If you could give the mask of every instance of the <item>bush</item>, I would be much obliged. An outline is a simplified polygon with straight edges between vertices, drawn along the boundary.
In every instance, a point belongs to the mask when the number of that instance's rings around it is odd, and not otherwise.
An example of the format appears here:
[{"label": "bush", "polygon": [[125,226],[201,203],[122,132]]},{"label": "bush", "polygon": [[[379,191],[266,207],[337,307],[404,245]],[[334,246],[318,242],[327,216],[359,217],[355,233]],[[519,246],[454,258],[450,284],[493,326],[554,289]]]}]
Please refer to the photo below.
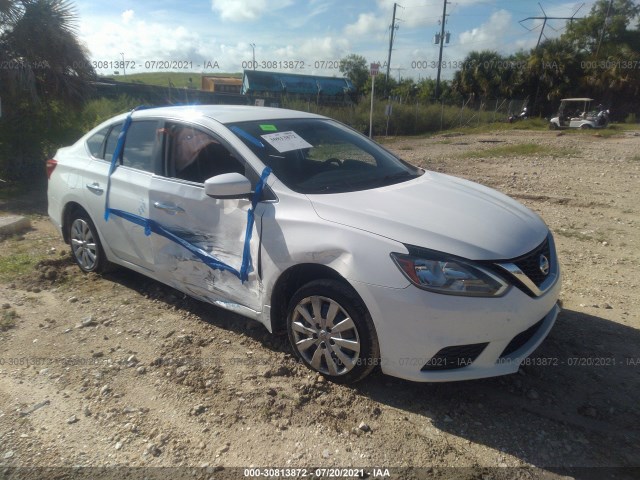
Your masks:
[{"label": "bush", "polygon": [[113,99],[107,98],[99,98],[88,101],[84,106],[80,115],[80,125],[83,132],[88,131],[104,121],[118,114],[126,112],[144,103],[140,100],[125,95],[121,95]]},{"label": "bush", "polygon": [[626,116],[625,121],[625,123],[630,124],[635,124],[637,123],[636,114],[634,113],[630,113]]},{"label": "bush", "polygon": [[29,183],[39,186],[45,181],[45,164],[47,159],[54,155],[58,148],[72,144],[86,132],[108,118],[131,109],[141,104],[139,100],[124,96],[113,99],[100,98],[88,101],[81,109],[74,109],[57,101],[52,101],[35,105],[28,101],[6,102],[3,106],[3,115],[0,119],[0,179]]},{"label": "bush", "polygon": [[[507,117],[499,112],[479,110],[437,103],[423,104],[419,103],[407,104],[392,103],[392,112],[389,120],[388,135],[416,135],[436,132],[442,130],[467,126],[475,126],[493,123]],[[365,134],[369,133],[370,97],[365,97],[357,104],[328,106],[298,100],[281,102],[283,107],[328,116],[344,123]],[[386,101],[378,101],[374,103],[373,129],[376,136],[386,135],[387,131],[387,118],[385,114]]]}]

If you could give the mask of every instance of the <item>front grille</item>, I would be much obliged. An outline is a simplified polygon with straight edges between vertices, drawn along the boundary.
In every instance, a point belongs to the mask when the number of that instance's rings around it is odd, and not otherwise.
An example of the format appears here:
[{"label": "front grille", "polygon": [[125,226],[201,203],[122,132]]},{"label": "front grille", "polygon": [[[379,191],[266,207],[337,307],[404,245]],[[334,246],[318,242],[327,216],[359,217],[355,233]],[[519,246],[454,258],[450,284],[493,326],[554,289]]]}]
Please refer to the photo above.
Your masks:
[{"label": "front grille", "polygon": [[421,371],[448,370],[462,368],[470,365],[482,352],[489,343],[480,343],[478,344],[471,344],[446,347],[437,352],[421,369]]},{"label": "front grille", "polygon": [[549,242],[548,238],[541,244],[529,253],[519,258],[512,261],[537,287],[540,287],[547,277],[540,269],[540,259],[541,255],[545,256],[550,263],[552,261]]},{"label": "front grille", "polygon": [[539,329],[543,323],[544,319],[543,319],[538,322],[530,327],[526,330],[520,333],[514,337],[504,350],[500,356],[501,359],[508,356],[519,349],[529,341],[536,333]]}]

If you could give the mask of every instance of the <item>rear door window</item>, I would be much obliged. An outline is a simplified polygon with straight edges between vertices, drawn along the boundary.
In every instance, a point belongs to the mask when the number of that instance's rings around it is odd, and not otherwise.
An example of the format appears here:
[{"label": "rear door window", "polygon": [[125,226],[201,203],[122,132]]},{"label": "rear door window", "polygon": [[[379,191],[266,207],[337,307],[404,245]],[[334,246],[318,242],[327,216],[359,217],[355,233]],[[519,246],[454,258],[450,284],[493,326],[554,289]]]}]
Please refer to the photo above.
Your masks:
[{"label": "rear door window", "polygon": [[110,132],[106,141],[106,145],[104,159],[109,162],[111,162],[116,147],[118,136],[122,128],[122,124],[120,123],[115,125],[111,128]]},{"label": "rear door window", "polygon": [[96,158],[104,158],[104,145],[106,136],[109,131],[109,127],[105,127],[99,131],[89,138],[86,142],[87,147],[91,155]]},{"label": "rear door window", "polygon": [[161,142],[161,137],[158,131],[158,121],[153,120],[149,121],[136,121],[132,122],[127,133],[121,165],[149,172],[155,172],[162,147]]},{"label": "rear door window", "polygon": [[[144,120],[142,121],[133,121],[128,129],[122,157],[120,164],[129,167],[139,170],[153,173],[157,171],[162,149],[162,137],[159,132],[158,127],[160,123],[156,120]],[[122,122],[113,126],[106,140],[104,160],[111,162],[117,143],[118,137],[122,129]]]}]

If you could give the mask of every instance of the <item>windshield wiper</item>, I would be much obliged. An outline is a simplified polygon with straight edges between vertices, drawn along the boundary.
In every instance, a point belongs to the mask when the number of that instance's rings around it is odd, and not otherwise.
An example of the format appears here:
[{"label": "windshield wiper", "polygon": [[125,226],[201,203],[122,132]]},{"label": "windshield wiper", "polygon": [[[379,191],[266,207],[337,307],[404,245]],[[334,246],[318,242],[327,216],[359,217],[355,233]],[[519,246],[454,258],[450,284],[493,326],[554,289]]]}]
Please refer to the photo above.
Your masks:
[{"label": "windshield wiper", "polygon": [[349,181],[350,185],[359,185],[357,186],[367,185],[372,187],[375,186],[381,186],[390,185],[406,179],[413,178],[417,176],[407,171],[402,171],[396,173],[390,174],[380,177],[371,178],[365,179],[359,180],[361,181],[350,182]]},{"label": "windshield wiper", "polygon": [[366,187],[370,188],[380,186],[390,185],[409,178],[415,178],[420,175],[415,175],[408,171],[402,171],[380,177],[356,179],[354,180],[344,180],[339,183],[314,187],[306,187],[307,193],[325,193],[346,192],[353,191],[352,188],[357,188]]}]

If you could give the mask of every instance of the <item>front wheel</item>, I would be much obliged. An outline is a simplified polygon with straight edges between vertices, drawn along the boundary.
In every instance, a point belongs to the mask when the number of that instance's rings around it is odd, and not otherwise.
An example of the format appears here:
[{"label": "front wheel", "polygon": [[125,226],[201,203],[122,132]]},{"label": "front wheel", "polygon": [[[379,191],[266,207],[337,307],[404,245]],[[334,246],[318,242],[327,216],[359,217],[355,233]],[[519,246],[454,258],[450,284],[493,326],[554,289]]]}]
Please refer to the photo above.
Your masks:
[{"label": "front wheel", "polygon": [[333,280],[317,280],[304,285],[293,296],[289,304],[287,323],[288,334],[296,356],[304,362],[306,366],[336,383],[354,383],[368,375],[378,363],[379,355],[379,348],[374,326],[366,307],[354,290],[347,284]]},{"label": "front wheel", "polygon": [[71,246],[71,252],[74,259],[82,271],[87,273],[92,272],[103,272],[108,264],[96,230],[94,224],[85,212],[79,211],[73,216],[69,226],[69,238]]}]

